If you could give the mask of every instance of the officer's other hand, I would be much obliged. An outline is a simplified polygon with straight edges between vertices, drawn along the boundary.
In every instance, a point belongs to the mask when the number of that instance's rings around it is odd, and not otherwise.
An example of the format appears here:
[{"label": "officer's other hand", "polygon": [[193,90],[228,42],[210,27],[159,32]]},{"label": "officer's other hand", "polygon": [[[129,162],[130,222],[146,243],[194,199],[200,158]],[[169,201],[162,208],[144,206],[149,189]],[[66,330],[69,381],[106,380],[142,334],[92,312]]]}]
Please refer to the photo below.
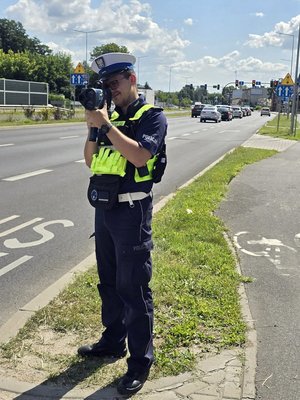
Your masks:
[{"label": "officer's other hand", "polygon": [[108,116],[107,111],[104,107],[103,109],[99,109],[90,111],[91,110],[85,110],[85,114],[88,128],[89,127],[93,127],[100,128],[102,124],[109,123],[109,119]]}]

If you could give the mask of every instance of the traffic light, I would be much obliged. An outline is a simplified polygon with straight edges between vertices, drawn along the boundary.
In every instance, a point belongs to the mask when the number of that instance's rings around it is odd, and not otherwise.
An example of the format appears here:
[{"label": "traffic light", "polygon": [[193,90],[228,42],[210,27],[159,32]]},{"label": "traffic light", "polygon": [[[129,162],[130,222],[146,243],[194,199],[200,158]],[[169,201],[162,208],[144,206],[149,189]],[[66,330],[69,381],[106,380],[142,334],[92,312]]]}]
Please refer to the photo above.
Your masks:
[{"label": "traffic light", "polygon": [[217,90],[221,89],[220,88],[220,84],[217,85]]},{"label": "traffic light", "polygon": [[273,88],[274,86],[274,81],[272,79],[270,82],[270,87]]},{"label": "traffic light", "polygon": [[237,80],[239,79],[235,80],[235,86],[238,87],[239,85],[239,80]]},{"label": "traffic light", "polygon": [[207,84],[204,84],[204,89],[207,90]]},{"label": "traffic light", "polygon": [[278,80],[274,80],[273,83],[273,87],[277,87],[278,85]]},{"label": "traffic light", "polygon": [[252,87],[255,87],[256,85],[256,80],[252,80]]}]

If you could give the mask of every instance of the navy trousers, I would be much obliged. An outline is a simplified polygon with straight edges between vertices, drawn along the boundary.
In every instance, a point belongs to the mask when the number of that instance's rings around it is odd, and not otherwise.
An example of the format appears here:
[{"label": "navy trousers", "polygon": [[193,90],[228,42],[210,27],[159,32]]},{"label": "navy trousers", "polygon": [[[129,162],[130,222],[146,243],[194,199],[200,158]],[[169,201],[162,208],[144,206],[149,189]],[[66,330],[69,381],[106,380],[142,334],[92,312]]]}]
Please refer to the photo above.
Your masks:
[{"label": "navy trousers", "polygon": [[143,200],[135,201],[133,207],[126,201],[111,210],[96,209],[95,223],[96,256],[100,283],[98,287],[102,303],[102,322],[105,328],[101,338],[114,348],[122,348],[127,337],[128,347],[130,355],[127,361],[129,371],[142,372],[149,369],[154,360],[153,351],[153,305],[152,294],[149,284],[152,273],[151,251],[153,247],[151,226],[152,216],[152,199],[150,195]]}]

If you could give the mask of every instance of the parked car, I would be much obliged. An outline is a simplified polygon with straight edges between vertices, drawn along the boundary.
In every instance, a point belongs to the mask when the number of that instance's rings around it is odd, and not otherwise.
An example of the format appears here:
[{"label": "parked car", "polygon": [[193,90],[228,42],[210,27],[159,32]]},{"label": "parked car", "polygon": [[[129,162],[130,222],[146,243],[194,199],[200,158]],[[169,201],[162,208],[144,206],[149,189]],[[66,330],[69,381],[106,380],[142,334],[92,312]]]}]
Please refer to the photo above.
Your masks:
[{"label": "parked car", "polygon": [[220,105],[218,108],[218,110],[221,114],[221,119],[225,121],[231,121],[233,119],[233,115],[232,108],[230,106],[226,105]]},{"label": "parked car", "polygon": [[271,115],[270,108],[268,107],[262,107],[261,110],[261,116],[265,115],[269,116]]},{"label": "parked car", "polygon": [[204,108],[204,104],[196,104],[192,107],[191,112],[191,116],[192,118],[199,117],[203,108]]},{"label": "parked car", "polygon": [[232,106],[233,114],[233,118],[243,118],[243,114],[242,110],[240,106]]},{"label": "parked car", "polygon": [[206,120],[212,120],[216,122],[221,122],[221,114],[218,110],[216,106],[207,106],[203,108],[200,115],[200,122],[206,122]]}]

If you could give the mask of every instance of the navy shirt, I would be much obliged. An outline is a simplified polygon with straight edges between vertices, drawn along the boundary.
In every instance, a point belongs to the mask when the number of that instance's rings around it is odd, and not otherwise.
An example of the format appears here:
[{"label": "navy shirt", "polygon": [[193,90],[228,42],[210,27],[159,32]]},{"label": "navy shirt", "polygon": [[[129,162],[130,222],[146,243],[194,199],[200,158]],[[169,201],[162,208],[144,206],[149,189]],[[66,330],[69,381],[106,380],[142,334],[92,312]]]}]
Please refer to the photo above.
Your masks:
[{"label": "navy shirt", "polygon": [[[143,113],[134,129],[135,138],[132,138],[137,141],[140,146],[148,150],[153,155],[158,153],[164,141],[167,131],[167,121],[165,116],[161,109],[151,108]],[[128,168],[132,173],[126,174],[125,178],[121,178],[121,185],[119,193],[136,192],[142,191],[147,193],[151,191],[153,184],[152,180],[143,182],[135,182],[133,175],[133,166],[132,165]],[[135,115],[137,109],[146,103],[144,97],[140,96],[138,100],[135,101],[128,107],[126,115],[123,115],[121,111],[117,106],[115,110],[119,113],[121,119],[127,120]]]}]

